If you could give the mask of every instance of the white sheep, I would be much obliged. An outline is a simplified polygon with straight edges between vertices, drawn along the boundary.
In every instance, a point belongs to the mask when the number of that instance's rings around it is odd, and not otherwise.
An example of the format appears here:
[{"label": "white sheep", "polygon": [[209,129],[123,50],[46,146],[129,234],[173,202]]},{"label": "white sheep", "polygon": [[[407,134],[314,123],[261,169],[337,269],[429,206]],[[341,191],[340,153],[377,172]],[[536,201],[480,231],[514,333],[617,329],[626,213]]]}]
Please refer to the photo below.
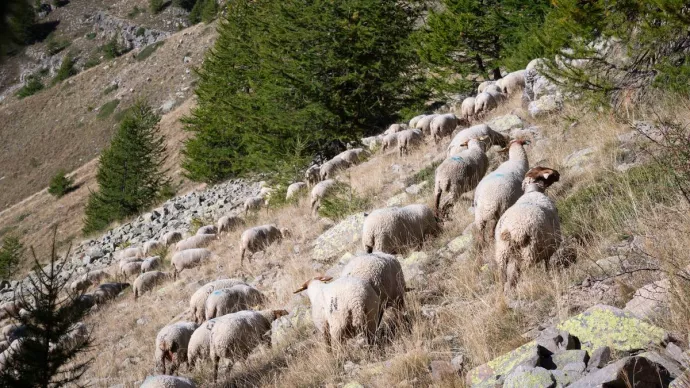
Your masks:
[{"label": "white sheep", "polygon": [[152,271],[156,269],[160,266],[160,257],[158,256],[153,256],[155,257],[150,257],[145,259],[141,264],[141,268],[140,269],[141,273],[144,273]]},{"label": "white sheep", "polygon": [[119,274],[125,279],[129,279],[130,276],[141,274],[141,266],[144,261],[134,261],[132,262],[126,262],[120,264],[120,270]]},{"label": "white sheep", "polygon": [[214,235],[218,233],[218,228],[214,225],[207,225],[201,227],[197,230],[196,235]]},{"label": "white sheep", "polygon": [[[444,160],[437,168],[435,174],[435,210],[442,213],[447,206],[456,202],[463,193],[473,190],[485,174],[488,168],[489,162],[485,152],[485,138],[472,139],[467,143],[469,148]],[[450,195],[445,201],[441,202],[443,194]]]},{"label": "white sheep", "polygon": [[503,91],[499,85],[500,84],[494,83],[496,84],[492,84],[486,87],[483,92],[486,93],[494,92],[497,93],[503,93]]},{"label": "white sheep", "polygon": [[262,311],[242,311],[224,316],[217,320],[211,329],[210,340],[210,357],[213,363],[214,375],[214,381],[216,381],[220,358],[230,360],[229,371],[234,363],[245,360],[254,348],[261,344],[270,345],[270,336],[265,336],[266,332],[270,331],[272,322],[280,317],[289,314],[284,310],[266,310]]},{"label": "white sheep", "polygon": [[193,381],[188,378],[184,377],[164,375],[157,375],[153,376],[147,376],[143,383],[139,388],[197,388]]},{"label": "white sheep", "polygon": [[174,252],[178,252],[190,249],[203,248],[211,244],[215,240],[217,239],[217,235],[213,234],[203,234],[201,235],[195,235],[187,238],[176,243]]},{"label": "white sheep", "polygon": [[475,97],[467,97],[462,101],[461,108],[461,112],[462,118],[466,120],[469,123],[474,116]]},{"label": "white sheep", "polygon": [[367,253],[371,253],[375,250],[382,252],[394,254],[400,253],[410,247],[416,247],[421,248],[425,237],[431,235],[436,235],[440,230],[438,221],[431,210],[426,205],[414,204],[400,208],[392,207],[378,209],[367,215],[364,220],[362,236],[362,243]]},{"label": "white sheep", "polygon": [[384,135],[389,134],[396,133],[401,131],[407,129],[407,124],[399,124],[395,123],[397,124],[391,124],[388,129],[384,132]]},{"label": "white sheep", "polygon": [[190,299],[190,307],[191,313],[194,318],[195,322],[200,323],[204,321],[205,315],[205,303],[209,295],[215,290],[223,288],[229,288],[239,284],[245,284],[243,280],[232,278],[234,279],[222,279],[210,282],[200,288],[194,293]]},{"label": "white sheep", "polygon": [[253,253],[264,250],[275,242],[282,240],[288,233],[286,229],[279,230],[275,225],[262,225],[245,230],[241,236],[240,249],[241,265],[246,253],[252,254]]},{"label": "white sheep", "polygon": [[227,215],[219,218],[216,225],[219,234],[224,233],[230,232],[240,226],[244,225],[244,220],[237,216],[231,215]]},{"label": "white sheep", "polygon": [[[192,334],[198,326],[193,322],[178,322],[164,327],[158,332],[155,342],[155,351],[154,358],[156,363],[157,369],[162,370],[162,373],[174,373],[177,368],[183,363],[187,363],[187,350],[189,341]],[[166,368],[166,361],[170,361],[170,367]]]},{"label": "white sheep", "polygon": [[373,344],[375,339],[375,333],[379,323],[379,315],[380,300],[378,295],[369,283],[354,277],[342,277],[328,284],[332,278],[328,276],[321,276],[309,280],[293,293],[299,293],[306,290],[311,303],[312,319],[318,331],[322,334],[327,346],[331,347],[333,342],[339,343],[360,333],[364,333],[369,344]]},{"label": "white sheep", "polygon": [[143,248],[139,247],[130,247],[116,252],[114,256],[116,260],[120,260],[130,258],[140,258],[144,256]]},{"label": "white sheep", "polygon": [[243,210],[246,218],[247,214],[251,211],[254,212],[259,211],[264,204],[265,204],[265,200],[263,197],[259,196],[254,196],[256,197],[250,197],[246,199],[243,205]]},{"label": "white sheep", "polygon": [[133,292],[135,301],[144,293],[151,290],[159,284],[169,278],[169,274],[163,272],[157,271],[143,273],[137,277],[133,283]]},{"label": "white sheep", "polygon": [[336,156],[344,160],[350,164],[350,165],[354,165],[358,164],[362,161],[361,157],[365,155],[366,151],[362,148],[354,148],[342,152]]},{"label": "white sheep", "polygon": [[71,292],[75,294],[88,290],[92,285],[93,287],[93,282],[87,279],[77,279],[71,283],[70,288]]},{"label": "white sheep", "polygon": [[489,241],[493,241],[493,237],[496,224],[505,211],[514,204],[523,193],[522,188],[522,181],[529,167],[527,154],[524,149],[524,144],[529,144],[525,140],[513,140],[508,146],[509,158],[481,180],[475,190],[473,203],[475,220],[474,219],[475,237],[476,241],[480,246]]},{"label": "white sheep", "polygon": [[488,112],[493,109],[497,108],[497,103],[494,97],[490,94],[486,92],[482,92],[475,97],[475,113],[474,111],[475,116],[479,116]]},{"label": "white sheep", "polygon": [[109,279],[113,276],[109,273],[104,270],[93,270],[82,275],[81,280],[88,280],[92,282],[93,284],[97,284],[104,280]]},{"label": "white sheep", "polygon": [[561,243],[560,225],[558,211],[554,202],[544,194],[545,189],[559,180],[559,173],[553,169],[541,167],[534,167],[527,172],[523,184],[524,193],[500,218],[495,230],[496,250],[496,262],[500,270],[501,278],[506,293],[515,286],[522,270],[542,261],[547,269],[550,257],[555,253]]},{"label": "white sheep", "polygon": [[24,306],[24,303],[20,300],[15,300],[3,303],[0,307],[0,319],[4,319],[8,317],[15,317]]},{"label": "white sheep", "polygon": [[263,303],[265,299],[264,295],[260,291],[253,287],[245,284],[239,284],[229,288],[218,289],[212,292],[207,298],[205,306],[205,318],[208,320],[228,314],[247,309]]},{"label": "white sheep", "polygon": [[478,93],[480,93],[484,92],[487,87],[496,83],[496,81],[488,80],[490,81],[484,81],[479,84],[477,89]]},{"label": "white sheep", "polygon": [[313,188],[310,195],[310,201],[311,211],[313,216],[317,216],[322,200],[332,192],[337,186],[336,181],[332,179],[328,179],[320,182],[315,186]]},{"label": "white sheep", "polygon": [[113,299],[121,292],[125,289],[131,285],[128,283],[105,283],[99,285],[92,293],[93,298],[96,303],[100,304],[104,303],[109,300]]},{"label": "white sheep", "polygon": [[219,319],[212,319],[202,323],[194,332],[190,338],[188,345],[187,360],[190,370],[196,366],[201,361],[209,358],[210,352],[210,338],[211,330],[218,320]]},{"label": "white sheep", "polygon": [[350,166],[349,162],[337,156],[336,156],[322,165],[320,169],[320,176],[321,180],[324,180],[332,178],[340,171],[346,169]]},{"label": "white sheep", "polygon": [[151,256],[150,254],[165,247],[160,241],[156,240],[150,240],[146,242],[145,241],[143,248],[144,257],[147,256]]},{"label": "white sheep", "polygon": [[304,182],[297,182],[293,183],[288,186],[285,199],[288,201],[294,198],[295,198],[307,189],[308,185]]},{"label": "white sheep", "polygon": [[410,129],[414,129],[417,128],[417,125],[420,119],[421,121],[421,119],[426,116],[423,114],[421,115],[419,115],[412,118],[409,122],[408,128]]},{"label": "white sheep", "polygon": [[391,133],[393,134],[388,134],[383,137],[382,141],[382,145],[381,149],[382,153],[385,153],[387,149],[392,149],[397,146],[398,142],[398,133]]},{"label": "white sheep", "polygon": [[511,95],[525,88],[525,70],[517,70],[519,71],[512,72],[506,75],[501,81],[501,91],[507,95]]},{"label": "white sheep", "polygon": [[[432,115],[427,115],[421,118],[416,124],[416,128],[416,129],[420,129],[423,135],[429,135],[430,133],[430,129],[431,123],[436,116],[439,116],[436,114],[430,114]],[[411,128],[411,129],[415,129],[415,128]]]},{"label": "white sheep", "polygon": [[421,130],[417,129],[409,129],[404,131],[397,133],[397,143],[400,157],[409,154],[410,150],[419,146],[423,143],[423,138]]},{"label": "white sheep", "polygon": [[446,136],[450,136],[455,129],[459,123],[458,119],[452,112],[447,114],[442,114],[435,117],[432,121],[430,125],[430,133],[435,144],[437,144],[439,140]]},{"label": "white sheep", "polygon": [[201,265],[202,261],[205,261],[211,258],[212,254],[210,250],[203,248],[194,248],[181,251],[176,253],[172,256],[171,263],[174,268],[173,279],[176,280],[178,274],[184,270],[194,268]]},{"label": "white sheep", "polygon": [[450,157],[461,152],[470,139],[487,136],[488,138],[486,142],[491,145],[499,145],[503,147],[507,146],[507,141],[505,137],[492,129],[487,124],[479,124],[468,128],[461,130],[452,140],[447,149],[447,157]]},{"label": "white sheep", "polygon": [[320,167],[316,165],[311,165],[305,172],[305,179],[307,183],[311,186],[315,185],[316,184],[320,181]]},{"label": "white sheep", "polygon": [[72,350],[84,345],[90,338],[91,334],[85,323],[81,322],[77,322],[70,326],[68,332],[60,337],[57,345],[51,342],[49,345],[52,351],[59,347],[60,351]]},{"label": "white sheep", "polygon": [[166,247],[168,247],[182,240],[183,237],[181,232],[177,231],[170,231],[161,236],[162,237],[158,240]]}]

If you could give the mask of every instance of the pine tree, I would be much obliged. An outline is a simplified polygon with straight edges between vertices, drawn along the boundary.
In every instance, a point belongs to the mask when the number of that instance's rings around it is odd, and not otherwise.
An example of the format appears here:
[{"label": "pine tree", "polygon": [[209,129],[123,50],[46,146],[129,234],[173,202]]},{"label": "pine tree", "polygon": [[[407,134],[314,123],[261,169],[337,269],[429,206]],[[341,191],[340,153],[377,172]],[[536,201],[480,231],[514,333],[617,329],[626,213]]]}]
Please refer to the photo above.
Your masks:
[{"label": "pine tree", "polygon": [[[20,301],[27,313],[17,314],[11,317],[23,328],[23,336],[12,344],[0,374],[0,387],[24,388],[64,386],[78,381],[87,369],[92,360],[78,361],[75,357],[89,348],[91,340],[87,332],[77,340],[67,340],[69,334],[75,328],[75,324],[82,319],[86,312],[77,301],[77,296],[67,293],[68,277],[60,276],[67,261],[60,261],[56,251],[56,228],[55,228],[49,264],[45,267],[40,264],[35,252],[31,249],[34,262],[34,272],[29,278],[30,287],[23,287],[15,293],[15,300]],[[68,249],[65,258],[70,254]]]},{"label": "pine tree", "polygon": [[205,2],[201,11],[201,20],[205,23],[209,23],[213,21],[216,17],[219,9],[218,4],[215,0],[199,0]]},{"label": "pine tree", "polygon": [[0,2],[0,59],[9,52],[18,46],[29,43],[33,37],[32,32],[36,17],[34,7],[26,0],[4,0]]},{"label": "pine tree", "polygon": [[6,236],[2,246],[0,249],[0,278],[5,279],[9,279],[13,276],[17,266],[21,261],[24,254],[24,246],[16,236]]},{"label": "pine tree", "polygon": [[98,191],[90,194],[85,211],[86,215],[84,233],[101,230],[112,222],[138,213],[150,206],[159,198],[159,194],[170,184],[163,167],[166,157],[164,139],[159,133],[158,122],[160,117],[155,114],[151,107],[142,102],[137,102],[121,122],[118,130],[109,147],[102,152],[96,177],[99,187]]},{"label": "pine tree", "polygon": [[198,106],[186,120],[186,129],[195,135],[185,145],[183,166],[193,180],[218,181],[231,176],[254,172],[272,173],[294,172],[333,141],[347,141],[378,131],[397,117],[397,112],[414,102],[422,101],[423,91],[417,88],[420,78],[414,69],[415,57],[408,42],[420,9],[394,0],[346,0],[334,2],[327,0],[286,2],[274,0],[228,2],[226,15],[219,28],[219,37],[199,72]]}]

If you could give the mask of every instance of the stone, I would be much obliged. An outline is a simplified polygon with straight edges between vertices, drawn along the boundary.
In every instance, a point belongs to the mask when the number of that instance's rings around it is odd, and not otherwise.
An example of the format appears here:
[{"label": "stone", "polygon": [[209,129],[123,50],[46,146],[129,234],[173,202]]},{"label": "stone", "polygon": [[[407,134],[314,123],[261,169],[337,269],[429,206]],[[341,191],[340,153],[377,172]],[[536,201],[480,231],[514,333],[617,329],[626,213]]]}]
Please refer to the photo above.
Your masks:
[{"label": "stone", "polygon": [[664,279],[648,284],[642,287],[635,292],[632,299],[628,301],[624,309],[636,315],[637,317],[648,320],[653,320],[665,314],[669,308],[669,295],[670,283],[668,279]]},{"label": "stone", "polygon": [[[552,360],[555,365],[557,369],[566,369],[565,366],[569,364],[578,363],[582,363],[585,367],[589,360],[589,356],[586,350],[578,349],[576,350],[567,350],[553,355]],[[583,367],[580,372],[584,371]]]},{"label": "stone", "polygon": [[552,370],[551,372],[557,384],[557,387],[565,387],[582,378],[582,374],[574,371]]},{"label": "stone", "polygon": [[556,388],[556,381],[551,372],[541,367],[537,367],[535,368],[521,371],[510,374],[504,381],[503,388]]},{"label": "stone", "polygon": [[569,386],[571,388],[589,388],[602,386],[611,387],[649,388],[666,386],[670,380],[668,373],[664,368],[642,357],[627,357],[596,371],[586,376]]},{"label": "stone", "polygon": [[405,191],[407,194],[414,195],[419,195],[428,185],[428,181],[424,181],[417,184],[414,184],[406,188]]},{"label": "stone", "polygon": [[515,139],[529,139],[534,140],[543,138],[541,128],[537,126],[533,126],[528,128],[523,129],[521,128],[517,128],[510,131],[510,138]]},{"label": "stone", "polygon": [[594,350],[589,360],[588,365],[589,370],[602,368],[606,365],[611,361],[611,348],[607,346],[603,346]]},{"label": "stone", "polygon": [[397,206],[403,206],[407,204],[411,201],[410,195],[406,192],[402,192],[388,199],[387,203],[386,201],[386,206],[390,207]]},{"label": "stone", "polygon": [[551,352],[539,345],[534,340],[510,352],[500,356],[492,360],[487,363],[473,369],[468,373],[466,378],[468,386],[491,386],[496,383],[500,382],[502,376],[508,375],[518,367],[523,366],[532,368],[538,366],[542,358],[551,356]]},{"label": "stone", "polygon": [[510,131],[523,128],[524,124],[521,118],[514,114],[507,114],[509,115],[500,116],[493,119],[486,124],[493,130],[503,134],[508,134]]},{"label": "stone", "polygon": [[436,360],[430,362],[429,368],[431,373],[432,381],[439,383],[445,381],[451,378],[457,374],[450,362],[444,361]]},{"label": "stone", "polygon": [[472,235],[462,235],[452,240],[448,243],[447,248],[451,253],[456,254],[460,254],[466,251],[471,247],[472,241]]},{"label": "stone", "polygon": [[672,382],[670,384],[667,388],[686,388],[690,387],[690,371],[686,371],[683,375],[677,378]]},{"label": "stone", "polygon": [[568,372],[572,372],[576,373],[581,374],[586,371],[587,365],[583,362],[573,362],[567,364],[561,368],[563,371]]},{"label": "stone", "polygon": [[310,307],[305,304],[292,307],[289,314],[278,319],[272,322],[271,337],[271,343],[273,347],[279,347],[288,346],[292,343],[294,343],[293,339],[297,336],[304,335],[312,330],[314,326],[312,320]]},{"label": "stone", "polygon": [[565,157],[563,161],[563,165],[571,169],[571,171],[577,172],[581,172],[585,170],[585,168],[592,164],[592,160],[595,155],[596,147],[589,147],[577,151],[572,153]]},{"label": "stone", "polygon": [[668,371],[671,378],[676,378],[682,375],[683,372],[682,365],[677,362],[671,357],[665,354],[663,355],[655,351],[648,351],[638,355],[639,357],[643,357],[652,362],[662,366]]},{"label": "stone", "polygon": [[92,257],[93,259],[97,259],[102,257],[105,255],[104,254],[103,250],[97,247],[91,247],[93,248],[89,248],[86,252],[86,255]]},{"label": "stone", "polygon": [[567,332],[553,327],[549,327],[540,332],[536,339],[536,343],[550,351],[553,354],[568,350],[580,348],[579,340],[571,335]]},{"label": "stone", "polygon": [[354,381],[352,381],[347,383],[342,387],[345,388],[365,388],[364,385],[360,384],[361,383]]},{"label": "stone", "polygon": [[464,355],[461,354],[456,356],[451,360],[451,364],[453,368],[456,373],[460,373],[464,370],[465,366],[465,359]]},{"label": "stone", "polygon": [[85,255],[82,260],[83,264],[85,265],[89,265],[96,261],[96,258],[88,255]]},{"label": "stone", "polygon": [[318,262],[326,262],[336,257],[349,249],[352,244],[361,241],[361,236],[364,220],[364,213],[358,213],[348,217],[316,238],[313,244],[312,259]]},{"label": "stone", "polygon": [[667,354],[671,357],[677,362],[681,364],[687,364],[690,360],[690,352],[685,352],[676,344],[671,342],[667,344],[665,350]]},{"label": "stone", "polygon": [[562,109],[563,105],[563,101],[561,97],[554,95],[545,95],[534,101],[530,102],[527,109],[531,117],[535,118],[544,117],[558,112]]}]

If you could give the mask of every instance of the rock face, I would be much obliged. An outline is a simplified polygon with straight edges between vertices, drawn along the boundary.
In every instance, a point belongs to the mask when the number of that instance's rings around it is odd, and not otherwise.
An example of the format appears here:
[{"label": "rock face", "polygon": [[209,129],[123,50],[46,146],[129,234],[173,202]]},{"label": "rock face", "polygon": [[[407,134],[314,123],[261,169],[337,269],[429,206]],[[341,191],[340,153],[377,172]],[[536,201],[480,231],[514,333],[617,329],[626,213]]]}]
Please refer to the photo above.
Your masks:
[{"label": "rock face", "polygon": [[94,27],[96,31],[104,33],[109,36],[115,35],[119,35],[119,43],[124,44],[127,49],[131,49],[143,47],[163,39],[170,35],[168,32],[150,29],[144,29],[139,26],[134,24],[129,21],[118,18],[103,12],[97,12],[93,19]]},{"label": "rock face", "polygon": [[670,283],[668,279],[664,279],[659,281],[648,284],[639,289],[634,293],[633,297],[626,305],[624,309],[643,319],[653,319],[659,317],[669,310],[669,295]]},{"label": "rock face", "polygon": [[361,235],[365,216],[363,212],[348,217],[322,234],[314,241],[312,255],[312,259],[318,262],[326,262],[340,255],[349,249],[352,244],[361,241]]}]

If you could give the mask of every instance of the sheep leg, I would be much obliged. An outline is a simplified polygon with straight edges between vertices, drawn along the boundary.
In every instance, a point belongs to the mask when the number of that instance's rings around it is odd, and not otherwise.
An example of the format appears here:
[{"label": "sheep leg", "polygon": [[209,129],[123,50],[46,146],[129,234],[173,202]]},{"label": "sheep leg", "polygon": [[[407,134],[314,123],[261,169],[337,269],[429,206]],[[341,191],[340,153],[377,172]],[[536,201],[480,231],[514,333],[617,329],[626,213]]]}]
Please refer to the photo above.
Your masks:
[{"label": "sheep leg", "polygon": [[504,292],[507,293],[516,286],[518,277],[519,277],[520,269],[519,260],[512,260],[507,264],[506,275],[506,281],[504,284]]},{"label": "sheep leg", "polygon": [[220,357],[215,355],[213,355],[213,378],[214,384],[217,380],[218,370],[219,365],[219,361]]}]

